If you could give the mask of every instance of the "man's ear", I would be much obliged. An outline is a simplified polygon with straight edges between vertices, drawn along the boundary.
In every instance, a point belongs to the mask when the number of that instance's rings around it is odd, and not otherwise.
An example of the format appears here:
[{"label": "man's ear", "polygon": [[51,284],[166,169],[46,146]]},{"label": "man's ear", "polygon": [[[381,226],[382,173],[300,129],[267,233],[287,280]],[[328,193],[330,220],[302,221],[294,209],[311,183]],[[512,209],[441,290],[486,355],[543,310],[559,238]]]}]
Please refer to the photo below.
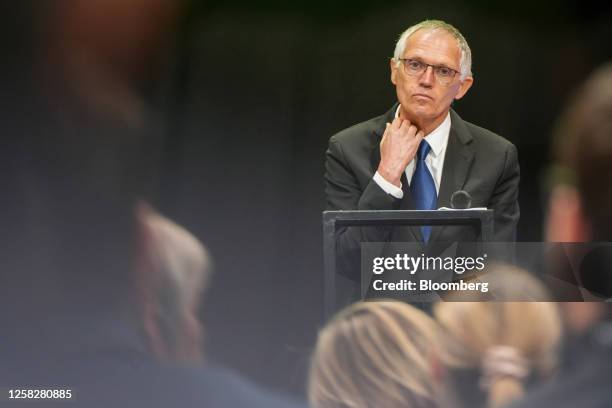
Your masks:
[{"label": "man's ear", "polygon": [[461,99],[467,92],[471,87],[473,83],[473,77],[469,76],[462,80],[458,91],[454,99],[457,100]]},{"label": "man's ear", "polygon": [[582,202],[577,190],[573,187],[565,185],[561,185],[554,188],[550,196],[546,229],[546,240],[552,242],[588,242],[591,238],[591,228],[590,223],[584,215]]},{"label": "man's ear", "polygon": [[395,85],[397,85],[397,69],[398,71],[397,61],[393,58],[392,57],[389,61],[390,69],[391,82]]}]

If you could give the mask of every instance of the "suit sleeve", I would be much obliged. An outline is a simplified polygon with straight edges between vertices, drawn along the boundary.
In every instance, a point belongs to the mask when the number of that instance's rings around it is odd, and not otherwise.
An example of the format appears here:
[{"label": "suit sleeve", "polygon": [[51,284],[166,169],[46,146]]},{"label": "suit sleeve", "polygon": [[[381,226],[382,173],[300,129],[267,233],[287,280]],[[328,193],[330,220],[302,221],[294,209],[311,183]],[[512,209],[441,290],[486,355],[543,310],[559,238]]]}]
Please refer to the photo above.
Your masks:
[{"label": "suit sleeve", "polygon": [[516,240],[516,229],[520,214],[518,199],[518,194],[520,175],[519,165],[516,146],[510,145],[506,152],[504,169],[497,183],[491,198],[490,206],[494,211],[494,240],[501,242],[512,242]]},{"label": "suit sleeve", "polygon": [[[400,200],[385,192],[372,178],[363,190],[345,155],[341,145],[338,141],[332,138],[326,153],[325,191],[328,210],[389,210],[398,209]],[[340,273],[357,281],[359,277],[360,246],[361,242],[384,242],[388,240],[390,233],[390,227],[373,227],[342,227],[337,230],[337,266]]]}]

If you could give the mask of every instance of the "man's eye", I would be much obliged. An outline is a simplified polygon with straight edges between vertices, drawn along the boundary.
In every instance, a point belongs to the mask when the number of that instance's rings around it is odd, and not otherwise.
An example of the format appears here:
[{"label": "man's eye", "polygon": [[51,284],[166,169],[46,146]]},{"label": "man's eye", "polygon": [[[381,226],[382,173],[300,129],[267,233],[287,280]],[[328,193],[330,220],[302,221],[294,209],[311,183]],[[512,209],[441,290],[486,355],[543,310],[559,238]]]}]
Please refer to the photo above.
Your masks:
[{"label": "man's eye", "polygon": [[437,72],[439,76],[446,77],[451,76],[453,72],[454,71],[449,68],[445,67],[437,67]]},{"label": "man's eye", "polygon": [[421,69],[423,65],[418,61],[408,61],[408,67],[411,69],[416,71]]}]

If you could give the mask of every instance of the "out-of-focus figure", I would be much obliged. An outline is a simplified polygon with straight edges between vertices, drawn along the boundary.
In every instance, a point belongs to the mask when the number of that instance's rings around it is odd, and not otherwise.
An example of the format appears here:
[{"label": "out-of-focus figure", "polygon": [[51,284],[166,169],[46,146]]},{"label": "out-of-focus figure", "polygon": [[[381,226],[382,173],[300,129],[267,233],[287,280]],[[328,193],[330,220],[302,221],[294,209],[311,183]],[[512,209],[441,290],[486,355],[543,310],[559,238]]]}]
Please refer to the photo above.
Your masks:
[{"label": "out-of-focus figure", "polygon": [[497,265],[496,276],[488,280],[504,290],[496,290],[496,302],[479,292],[467,302],[463,300],[463,293],[451,293],[446,297],[449,301],[434,304],[435,320],[415,307],[401,302],[379,301],[355,303],[337,314],[320,333],[311,364],[309,391],[309,399],[314,408],[350,407],[357,408],[384,407],[480,407],[497,408],[505,406],[522,397],[526,390],[550,377],[556,367],[558,346],[561,338],[561,322],[557,305],[549,302],[507,302],[503,300],[522,298],[546,299],[546,291],[540,283],[525,271],[514,267]]},{"label": "out-of-focus figure", "polygon": [[[71,400],[46,400],[43,406],[132,407],[186,407],[233,406],[287,407],[292,403],[262,390],[231,372],[202,365],[201,326],[195,314],[206,280],[207,255],[197,240],[181,227],[140,204],[133,212],[138,199],[154,201],[162,142],[157,124],[140,90],[154,75],[155,58],[163,49],[163,41],[172,38],[172,29],[181,7],[181,1],[152,0],[61,0],[23,3],[21,15],[27,24],[11,24],[21,44],[19,63],[3,66],[2,88],[8,90],[0,111],[1,154],[0,245],[0,389],[71,390]],[[21,407],[32,401],[18,401]]]},{"label": "out-of-focus figure", "polygon": [[171,25],[180,10],[181,2],[101,1],[60,0],[56,2],[26,2],[19,6],[22,24],[10,25],[22,46],[17,61],[1,79],[8,91],[0,115],[3,134],[1,183],[3,191],[0,213],[4,234],[1,240],[1,272],[6,279],[1,298],[12,312],[7,318],[9,339],[26,351],[30,341],[35,352],[56,351],[67,348],[67,337],[86,348],[85,333],[104,344],[103,337],[95,335],[90,322],[104,322],[118,329],[101,330],[104,335],[128,338],[135,350],[142,347],[125,323],[135,312],[131,301],[134,291],[128,272],[132,266],[135,227],[132,208],[137,197],[154,195],[160,146],[160,139],[146,113],[146,105],[138,87],[154,65],[154,56],[160,52],[160,39],[172,38]]},{"label": "out-of-focus figure", "polygon": [[140,250],[135,267],[137,288],[144,330],[149,346],[154,354],[162,360],[198,364],[202,362],[203,331],[197,315],[204,291],[208,281],[211,267],[209,255],[201,243],[187,230],[160,214],[144,203],[138,203],[136,214],[140,232]]},{"label": "out-of-focus figure", "polygon": [[312,359],[308,391],[310,403],[313,408],[341,408],[408,407],[421,408],[452,407],[449,391],[445,386],[440,359],[442,350],[438,342],[439,336],[437,325],[427,314],[405,303],[388,301],[355,303],[336,315],[320,333]]},{"label": "out-of-focus figure", "polygon": [[[558,165],[555,182],[549,205],[547,239],[554,242],[612,241],[612,191],[608,186],[608,180],[612,172],[612,65],[608,63],[592,74],[574,97],[559,121],[554,142],[554,150]],[[612,373],[612,310],[607,303],[592,304],[566,303],[562,305],[568,327],[574,334],[569,340],[564,364],[556,381],[536,391],[516,407],[580,407],[584,408],[612,406],[612,393],[609,380]],[[581,277],[583,283],[588,282],[591,289],[609,297],[612,292],[612,258],[607,250],[597,254],[596,267],[590,267]]]},{"label": "out-of-focus figure", "polygon": [[558,349],[561,338],[561,321],[558,306],[553,302],[507,301],[514,299],[546,299],[546,291],[539,282],[525,271],[515,267],[497,265],[492,283],[498,287],[496,301],[487,301],[486,295],[479,292],[466,302],[458,301],[450,295],[447,302],[439,302],[434,307],[434,314],[442,329],[443,346],[449,359],[445,363],[450,372],[450,381],[466,407],[485,407],[496,408],[504,406],[522,397],[528,388],[533,387],[552,375],[556,366]]},{"label": "out-of-focus figure", "polygon": [[149,204],[138,202],[135,212],[138,231],[135,271],[139,315],[147,349],[165,366],[177,364],[183,367],[190,367],[197,388],[199,380],[199,391],[208,406],[258,407],[275,408],[300,406],[288,398],[266,391],[234,373],[204,362],[203,343],[204,328],[198,317],[198,310],[211,275],[211,261],[208,252],[197,238],[184,228],[156,211]]},{"label": "out-of-focus figure", "polygon": [[150,0],[60,0],[48,5],[46,23],[41,30],[43,35],[40,74],[44,76],[50,90],[78,102],[81,113],[90,112],[105,120],[117,121],[132,127],[143,127],[145,123],[146,106],[140,94],[140,87],[156,79],[155,75],[159,73],[157,63],[174,39],[174,29],[184,1]]}]

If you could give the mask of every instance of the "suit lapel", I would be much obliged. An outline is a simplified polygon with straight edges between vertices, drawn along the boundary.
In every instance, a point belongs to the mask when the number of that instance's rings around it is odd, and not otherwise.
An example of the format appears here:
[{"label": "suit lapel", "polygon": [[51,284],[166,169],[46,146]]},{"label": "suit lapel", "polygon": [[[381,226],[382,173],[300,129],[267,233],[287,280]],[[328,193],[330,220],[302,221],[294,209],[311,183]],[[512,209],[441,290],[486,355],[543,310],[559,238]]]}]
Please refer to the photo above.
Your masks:
[{"label": "suit lapel", "polygon": [[[451,109],[451,128],[446,152],[443,167],[440,189],[437,202],[437,208],[444,207],[450,207],[450,200],[453,193],[463,188],[467,179],[472,164],[474,159],[474,152],[470,145],[473,139],[469,131],[460,117]],[[433,226],[430,241],[436,240],[444,228],[443,226]]]}]

